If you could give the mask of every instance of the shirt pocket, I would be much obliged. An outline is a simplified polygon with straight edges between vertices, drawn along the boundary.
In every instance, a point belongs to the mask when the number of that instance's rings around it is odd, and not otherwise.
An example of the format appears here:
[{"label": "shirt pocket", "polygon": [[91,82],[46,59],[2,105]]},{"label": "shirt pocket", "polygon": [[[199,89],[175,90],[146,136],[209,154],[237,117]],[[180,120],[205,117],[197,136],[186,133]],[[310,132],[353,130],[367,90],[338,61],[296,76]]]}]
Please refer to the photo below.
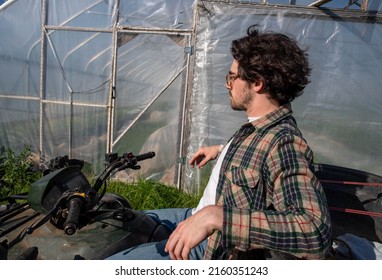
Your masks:
[{"label": "shirt pocket", "polygon": [[229,183],[225,189],[224,198],[226,204],[232,206],[242,208],[252,208],[251,206],[255,198],[258,194],[258,187],[260,179],[259,173],[253,170],[245,169],[236,166],[232,166],[225,174],[227,179]]}]

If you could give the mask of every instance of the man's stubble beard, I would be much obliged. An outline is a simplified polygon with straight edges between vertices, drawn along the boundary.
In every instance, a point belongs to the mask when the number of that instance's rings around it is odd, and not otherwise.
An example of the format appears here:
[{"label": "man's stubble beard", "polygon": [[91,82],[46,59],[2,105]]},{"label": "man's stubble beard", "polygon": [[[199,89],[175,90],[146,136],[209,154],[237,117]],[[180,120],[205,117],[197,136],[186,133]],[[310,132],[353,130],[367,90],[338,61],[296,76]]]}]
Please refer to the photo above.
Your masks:
[{"label": "man's stubble beard", "polygon": [[235,111],[246,111],[248,106],[247,105],[251,103],[253,97],[250,91],[250,89],[246,88],[244,93],[244,97],[245,96],[243,101],[242,104],[239,104],[235,103],[232,95],[232,91],[229,91],[230,100],[230,104],[231,108]]}]

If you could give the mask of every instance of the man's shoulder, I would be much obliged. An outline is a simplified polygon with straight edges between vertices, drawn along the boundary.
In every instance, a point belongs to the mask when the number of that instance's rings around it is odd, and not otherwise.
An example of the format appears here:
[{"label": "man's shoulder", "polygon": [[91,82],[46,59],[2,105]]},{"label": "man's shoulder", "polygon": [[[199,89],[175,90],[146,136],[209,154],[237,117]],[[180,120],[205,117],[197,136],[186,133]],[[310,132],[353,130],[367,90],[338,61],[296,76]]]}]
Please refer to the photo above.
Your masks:
[{"label": "man's shoulder", "polygon": [[296,124],[296,122],[293,117],[292,112],[293,114],[290,103],[285,105],[281,106],[277,109],[252,122],[252,124],[255,128],[256,130],[260,132],[268,130],[270,128],[287,123],[292,123]]},{"label": "man's shoulder", "polygon": [[302,146],[307,146],[307,143],[302,133],[296,124],[294,118],[290,116],[281,120],[281,121],[268,128],[262,132],[263,136],[262,138],[263,142],[267,143],[268,149],[273,149],[273,147],[277,146],[281,143],[298,143],[305,144]]}]

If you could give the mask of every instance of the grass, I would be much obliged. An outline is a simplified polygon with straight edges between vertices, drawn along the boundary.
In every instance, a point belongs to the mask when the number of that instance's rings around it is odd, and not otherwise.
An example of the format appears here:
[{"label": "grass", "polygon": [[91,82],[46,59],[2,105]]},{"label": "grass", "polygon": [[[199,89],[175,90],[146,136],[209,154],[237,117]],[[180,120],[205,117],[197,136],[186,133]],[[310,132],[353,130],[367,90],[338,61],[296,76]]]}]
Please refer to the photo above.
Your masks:
[{"label": "grass", "polygon": [[135,183],[126,183],[115,181],[109,182],[107,186],[107,192],[116,193],[123,196],[128,199],[128,200],[134,209],[144,210],[151,209],[176,208],[189,208],[196,207],[199,201],[200,197],[195,195],[184,193],[173,187],[162,184],[156,181],[148,181],[140,180]]}]

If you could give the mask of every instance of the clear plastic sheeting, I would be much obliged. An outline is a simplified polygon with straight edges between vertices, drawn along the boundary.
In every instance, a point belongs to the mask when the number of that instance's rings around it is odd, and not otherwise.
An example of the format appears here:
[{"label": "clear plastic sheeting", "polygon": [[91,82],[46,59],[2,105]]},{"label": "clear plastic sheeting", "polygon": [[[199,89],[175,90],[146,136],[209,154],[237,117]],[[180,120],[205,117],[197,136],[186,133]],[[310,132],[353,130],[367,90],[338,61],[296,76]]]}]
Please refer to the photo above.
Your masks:
[{"label": "clear plastic sheeting", "polygon": [[[121,173],[117,177],[126,180],[149,178],[177,186],[186,192],[199,193],[206,184],[212,164],[200,170],[190,168],[187,162],[200,145],[224,144],[232,134],[246,119],[245,113],[231,111],[225,77],[232,61],[230,50],[231,41],[244,35],[248,26],[259,23],[259,29],[288,33],[308,48],[313,70],[310,83],[304,94],[293,103],[294,112],[302,132],[314,151],[316,162],[333,164],[380,174],[382,121],[380,109],[382,81],[382,39],[381,16],[377,13],[327,9],[346,7],[348,1],[330,1],[321,9],[296,6],[309,4],[314,1],[274,1],[262,6],[263,1],[230,1],[162,0],[158,1],[96,0],[66,1],[56,0],[19,0],[5,2],[0,9],[0,145],[20,151],[24,145],[30,145],[43,162],[57,156],[67,155],[92,163],[92,173],[97,174],[102,170],[105,153],[113,152],[137,154],[152,151],[156,153],[155,158],[142,162],[140,171]],[[370,9],[380,9],[380,1],[368,1]]]},{"label": "clear plastic sheeting", "polygon": [[25,144],[31,144],[34,150],[39,147],[39,104],[38,100],[40,87],[40,51],[39,42],[41,34],[41,9],[39,1],[24,1],[22,9],[14,3],[7,6],[0,11],[0,34],[1,38],[0,43],[0,145],[17,149],[22,147]]},{"label": "clear plastic sheeting", "polygon": [[177,0],[169,0],[165,1],[120,1],[119,10],[120,17],[119,20],[119,25],[134,27],[139,26],[147,28],[149,27],[158,28],[167,28],[190,29],[193,25],[193,14],[192,5],[193,1]]},{"label": "clear plastic sheeting", "polygon": [[47,24],[55,26],[62,26],[98,28],[110,28],[113,24],[113,16],[115,16],[116,1],[112,0],[106,1],[102,0],[90,1],[89,0],[83,1],[75,1],[68,3],[66,1],[54,0],[49,0],[47,7]]},{"label": "clear plastic sheeting", "polygon": [[112,26],[118,8],[118,26],[154,28],[191,28],[193,15],[190,6],[191,1],[180,1],[176,0],[158,1],[124,1],[112,0],[74,1],[70,2],[58,0],[49,0],[48,11],[48,24],[52,25],[78,27],[99,28],[108,28]]},{"label": "clear plastic sheeting", "polygon": [[[294,114],[305,137],[315,153],[315,162],[334,164],[362,170],[377,174],[382,174],[382,147],[379,143],[382,136],[382,113],[380,109],[382,102],[382,82],[380,78],[382,71],[382,29],[381,20],[375,15],[367,19],[353,13],[303,8],[293,8],[238,4],[227,4],[204,0],[198,9],[198,23],[196,33],[196,54],[195,71],[190,114],[191,121],[190,130],[190,142],[188,153],[188,158],[202,145],[225,144],[234,131],[246,120],[245,113],[233,112],[229,104],[228,92],[225,86],[225,77],[233,60],[230,54],[230,44],[232,40],[244,36],[249,25],[258,24],[259,29],[286,33],[296,38],[302,46],[308,47],[312,69],[311,81],[303,95],[295,100],[293,104]],[[208,173],[186,166],[187,188],[196,191],[206,182]]]}]

